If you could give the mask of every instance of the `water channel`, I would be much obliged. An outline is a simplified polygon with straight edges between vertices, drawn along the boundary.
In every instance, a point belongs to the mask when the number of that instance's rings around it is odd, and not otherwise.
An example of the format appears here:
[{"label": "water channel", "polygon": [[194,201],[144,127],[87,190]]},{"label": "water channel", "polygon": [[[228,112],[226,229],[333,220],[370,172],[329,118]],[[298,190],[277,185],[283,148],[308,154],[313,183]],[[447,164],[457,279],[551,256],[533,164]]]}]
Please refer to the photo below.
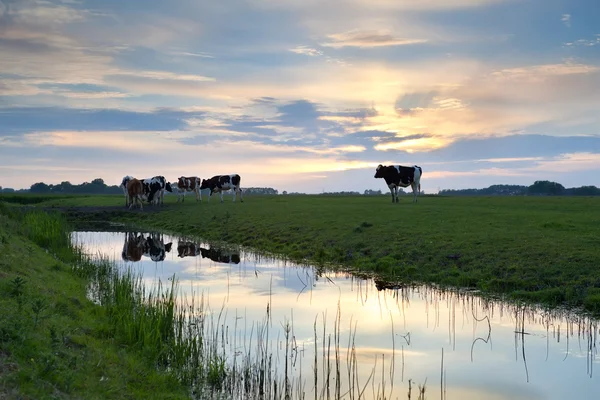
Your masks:
[{"label": "water channel", "polygon": [[[294,398],[328,398],[324,382],[339,382],[339,392],[346,398],[366,398],[407,399],[410,385],[413,399],[419,398],[419,385],[425,385],[426,399],[596,399],[600,394],[600,377],[597,373],[597,320],[564,311],[548,311],[482,298],[470,292],[443,291],[427,286],[382,289],[375,281],[312,267],[293,265],[280,260],[262,257],[242,249],[219,249],[199,241],[146,232],[141,234],[154,244],[145,251],[128,251],[128,246],[140,233],[76,231],[72,238],[91,256],[103,255],[125,267],[133,267],[142,273],[145,284],[151,287],[159,280],[166,283],[174,274],[179,282],[180,298],[202,297],[220,331],[219,339],[230,363],[259,342],[272,353],[279,374],[288,368],[288,374],[294,376]],[[335,383],[331,383],[331,398],[335,398]]]}]

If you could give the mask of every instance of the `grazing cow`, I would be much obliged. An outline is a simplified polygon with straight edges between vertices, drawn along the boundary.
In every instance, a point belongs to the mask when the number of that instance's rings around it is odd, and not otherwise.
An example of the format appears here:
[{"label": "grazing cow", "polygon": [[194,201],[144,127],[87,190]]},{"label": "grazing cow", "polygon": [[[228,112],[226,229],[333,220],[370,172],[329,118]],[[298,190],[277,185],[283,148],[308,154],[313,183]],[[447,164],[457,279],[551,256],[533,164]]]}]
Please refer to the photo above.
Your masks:
[{"label": "grazing cow", "polygon": [[196,201],[202,201],[200,190],[201,182],[200,178],[195,176],[188,177],[180,176],[178,180],[176,188],[177,190],[177,202],[182,198],[183,203],[185,199],[185,193],[189,191],[190,192],[195,192],[196,196]]},{"label": "grazing cow", "polygon": [[152,178],[148,178],[143,180],[144,190],[144,195],[147,196],[147,201],[155,205],[158,204],[162,205],[164,202],[164,194],[165,190],[172,193],[172,188],[169,182],[167,182],[164,176],[155,176]]},{"label": "grazing cow", "polygon": [[121,187],[124,193],[126,201],[126,208],[129,204],[129,198],[127,190],[127,184],[133,177],[128,175],[128,176],[123,177],[122,181],[119,187]]},{"label": "grazing cow", "polygon": [[376,169],[375,178],[384,178],[392,194],[392,202],[398,202],[398,187],[406,187],[411,186],[413,193],[413,202],[417,202],[417,197],[420,190],[420,179],[422,175],[422,171],[421,167],[415,165],[415,166],[410,167],[398,165],[390,166],[384,166],[380,164]]},{"label": "grazing cow", "polygon": [[130,202],[129,207],[130,210],[134,203],[139,201],[140,209],[143,210],[142,199],[144,192],[144,187],[143,182],[135,178],[131,178],[127,183],[128,201]]},{"label": "grazing cow", "polygon": [[152,261],[156,262],[165,261],[166,253],[170,252],[172,246],[172,242],[165,244],[162,235],[157,233],[152,233],[147,237],[144,249],[144,255],[152,260]]},{"label": "grazing cow", "polygon": [[233,189],[233,201],[235,203],[236,195],[239,191],[240,201],[243,202],[242,191],[240,187],[241,177],[237,174],[232,174],[230,175],[216,175],[209,179],[203,179],[201,185],[200,190],[206,189],[210,189],[210,193],[208,198],[208,202],[213,193],[220,193],[220,200],[223,204],[223,192],[228,190]]},{"label": "grazing cow", "polygon": [[125,233],[125,240],[122,252],[122,259],[125,261],[129,261],[136,262],[140,261],[143,254],[146,241],[143,235],[140,234],[139,236],[132,232]]},{"label": "grazing cow", "polygon": [[221,263],[232,264],[240,264],[240,257],[239,253],[234,253],[229,251],[213,248],[207,249],[200,247],[200,251],[203,258],[208,258],[215,262]]},{"label": "grazing cow", "polygon": [[184,241],[179,241],[178,244],[177,249],[178,253],[178,257],[182,258],[187,257],[193,257],[197,256],[201,254],[200,249],[200,248],[196,243]]}]

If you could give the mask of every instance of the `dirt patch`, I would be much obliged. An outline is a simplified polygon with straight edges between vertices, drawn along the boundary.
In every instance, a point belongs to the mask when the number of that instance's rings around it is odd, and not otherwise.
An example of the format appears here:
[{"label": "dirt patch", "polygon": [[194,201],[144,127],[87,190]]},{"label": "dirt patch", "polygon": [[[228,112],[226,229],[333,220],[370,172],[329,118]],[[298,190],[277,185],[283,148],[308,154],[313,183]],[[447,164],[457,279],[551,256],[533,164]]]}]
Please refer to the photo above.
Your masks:
[{"label": "dirt patch", "polygon": [[137,207],[130,209],[123,206],[53,206],[40,208],[45,211],[55,211],[62,212],[66,214],[105,214],[118,215],[125,214],[148,213],[157,213],[169,209],[170,205],[164,205],[162,206],[146,206],[142,211]]}]

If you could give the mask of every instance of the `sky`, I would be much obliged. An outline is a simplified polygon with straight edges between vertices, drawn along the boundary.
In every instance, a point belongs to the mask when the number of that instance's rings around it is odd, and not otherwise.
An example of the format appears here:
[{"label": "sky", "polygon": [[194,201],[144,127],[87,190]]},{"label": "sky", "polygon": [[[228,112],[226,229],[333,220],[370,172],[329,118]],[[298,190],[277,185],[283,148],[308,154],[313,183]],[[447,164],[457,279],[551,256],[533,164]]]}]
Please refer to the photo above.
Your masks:
[{"label": "sky", "polygon": [[65,180],[75,184],[101,177],[108,184],[119,184],[123,176],[149,177],[163,174],[170,182],[183,175],[205,178],[219,174],[240,173],[243,187],[265,187],[310,193],[387,188],[383,180],[373,178],[378,164],[419,165],[422,169],[421,189],[430,194],[442,189],[478,188],[496,184],[531,184],[536,180],[553,180],[567,186],[600,185],[600,23],[600,9],[594,0],[222,0],[123,1],[119,0],[0,0],[0,186],[21,189],[38,182],[57,184]]}]

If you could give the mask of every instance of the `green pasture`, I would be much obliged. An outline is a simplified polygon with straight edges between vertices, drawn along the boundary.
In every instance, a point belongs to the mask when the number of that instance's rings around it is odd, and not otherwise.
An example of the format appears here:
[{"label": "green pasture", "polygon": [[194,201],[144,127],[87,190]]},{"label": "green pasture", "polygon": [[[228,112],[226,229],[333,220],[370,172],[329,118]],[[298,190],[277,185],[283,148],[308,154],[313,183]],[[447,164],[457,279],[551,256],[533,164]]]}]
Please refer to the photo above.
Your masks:
[{"label": "green pasture", "polygon": [[[33,211],[26,213],[11,209],[0,203],[0,319],[0,399],[55,399],[78,398],[94,399],[119,398],[154,398],[177,399],[189,398],[189,389],[173,374],[167,374],[155,367],[149,351],[127,337],[119,329],[125,316],[130,316],[140,308],[129,307],[127,313],[118,314],[118,320],[111,313],[116,307],[100,307],[88,299],[86,293],[91,274],[101,269],[88,262],[71,243],[70,228],[59,215]],[[151,329],[153,323],[145,323]],[[151,304],[148,308],[158,309]]]},{"label": "green pasture", "polygon": [[[411,196],[402,197],[396,205],[386,196],[245,196],[245,201],[232,203],[232,195],[226,192],[223,205],[215,194],[209,202],[196,203],[194,196],[187,195],[185,204],[176,204],[174,196],[165,196],[165,207],[159,212],[150,212],[151,206],[146,206],[143,212],[126,212],[123,196],[75,196],[47,198],[35,207],[66,207],[93,206],[94,212],[70,214],[75,219],[114,220],[186,235],[193,235],[209,240],[222,240],[254,247],[259,250],[277,253],[296,261],[335,265],[377,275],[388,280],[404,282],[419,281],[479,289],[491,293],[500,293],[553,305],[564,304],[586,307],[589,311],[600,312],[600,197],[420,197],[417,204],[411,204]],[[104,207],[122,211],[101,213]]]}]

